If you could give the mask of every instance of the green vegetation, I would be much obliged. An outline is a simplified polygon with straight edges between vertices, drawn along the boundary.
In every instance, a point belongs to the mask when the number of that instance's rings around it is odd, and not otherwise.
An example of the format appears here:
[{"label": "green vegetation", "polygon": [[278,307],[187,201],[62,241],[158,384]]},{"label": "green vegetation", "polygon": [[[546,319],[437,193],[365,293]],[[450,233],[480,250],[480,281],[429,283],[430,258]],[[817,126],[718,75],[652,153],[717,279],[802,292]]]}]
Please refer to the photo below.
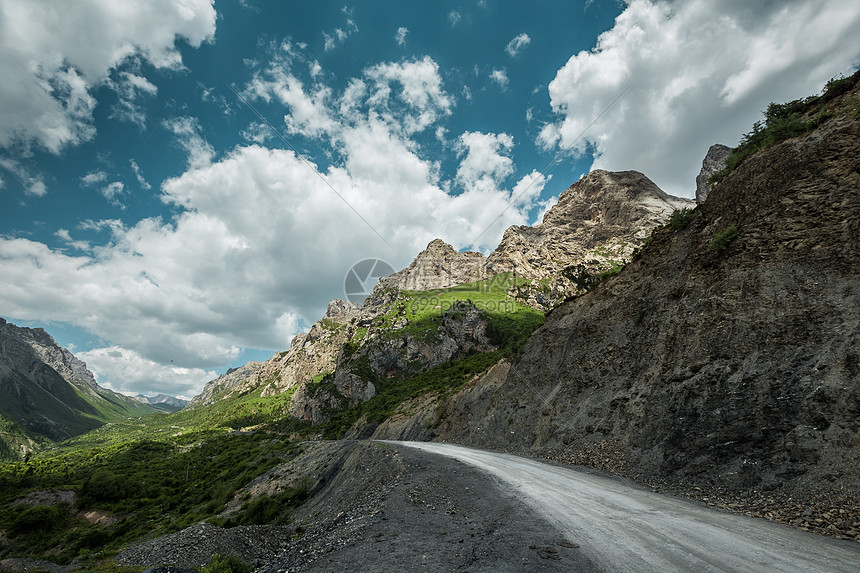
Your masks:
[{"label": "green vegetation", "polygon": [[757,152],[789,138],[801,135],[817,127],[843,110],[828,106],[834,99],[851,91],[860,81],[860,71],[853,75],[847,78],[831,79],[825,86],[821,96],[813,96],[781,104],[775,103],[769,104],[764,114],[764,120],[755,123],[751,132],[744,134],[738,146],[734,148],[726,160],[725,167],[710,178],[710,183],[716,183],[722,180],[748,158]]},{"label": "green vegetation", "polygon": [[307,499],[310,492],[309,484],[305,483],[295,488],[288,487],[273,497],[263,494],[245,503],[239,512],[227,520],[217,519],[212,521],[223,527],[232,527],[240,525],[265,525],[269,524],[282,525],[288,524],[293,510],[298,507]]},{"label": "green vegetation", "polygon": [[201,573],[250,573],[255,569],[236,554],[232,554],[226,555],[216,554],[213,555],[209,565],[201,570]]},{"label": "green vegetation", "polygon": [[708,247],[708,252],[719,254],[726,250],[730,244],[732,242],[738,237],[739,232],[736,226],[733,224],[724,229],[715,233]]},{"label": "green vegetation", "polygon": [[[32,557],[67,563],[76,558],[88,557],[99,558],[109,555],[128,543],[144,536],[171,533],[202,520],[214,518],[241,486],[295,454],[296,446],[275,436],[260,432],[247,435],[230,435],[206,439],[199,435],[193,447],[146,441],[68,452],[58,456],[2,465],[0,471],[0,529],[5,530],[9,539],[7,557]],[[76,508],[67,504],[28,507],[10,506],[9,502],[27,493],[52,488],[77,490]],[[90,524],[72,510],[102,511],[109,516],[116,516],[118,522],[111,528]],[[256,507],[248,509],[246,520],[266,518],[273,510]],[[293,490],[289,495],[297,504],[304,494]]]},{"label": "green vegetation", "polygon": [[694,209],[683,208],[679,210],[674,210],[668,222],[670,229],[677,231],[687,228],[698,215],[698,211]]},{"label": "green vegetation", "polygon": [[380,378],[371,373],[365,372],[362,378],[373,383],[377,390],[377,395],[368,401],[349,409],[329,411],[330,420],[320,427],[325,439],[339,439],[363,416],[368,424],[376,424],[383,421],[396,411],[403,402],[431,392],[443,397],[455,392],[474,376],[487,370],[505,355],[499,350],[493,352],[472,354],[449,362],[429,370],[400,379],[392,378]]}]

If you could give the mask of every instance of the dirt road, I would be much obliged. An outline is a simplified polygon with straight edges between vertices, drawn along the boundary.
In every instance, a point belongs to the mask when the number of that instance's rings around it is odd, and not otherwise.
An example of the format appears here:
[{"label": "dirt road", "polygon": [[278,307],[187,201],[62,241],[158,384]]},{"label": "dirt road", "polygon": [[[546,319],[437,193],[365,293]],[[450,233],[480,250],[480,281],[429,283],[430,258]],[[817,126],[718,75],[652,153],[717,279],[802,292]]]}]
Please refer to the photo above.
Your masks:
[{"label": "dirt road", "polygon": [[521,457],[441,443],[409,442],[387,442],[453,458],[485,471],[548,521],[571,543],[579,545],[579,550],[592,566],[607,571],[730,571],[841,572],[860,571],[860,544],[827,538],[766,521],[716,510],[698,503],[657,494],[615,478],[552,465]]}]

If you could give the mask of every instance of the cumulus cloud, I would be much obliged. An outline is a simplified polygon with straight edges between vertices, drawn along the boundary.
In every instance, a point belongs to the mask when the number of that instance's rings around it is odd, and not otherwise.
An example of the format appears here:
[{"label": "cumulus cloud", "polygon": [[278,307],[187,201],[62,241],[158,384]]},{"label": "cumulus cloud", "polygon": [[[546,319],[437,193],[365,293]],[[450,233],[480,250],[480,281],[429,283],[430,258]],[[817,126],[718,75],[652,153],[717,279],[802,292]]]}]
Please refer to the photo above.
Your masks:
[{"label": "cumulus cloud", "polygon": [[514,38],[507,44],[505,49],[509,56],[513,57],[517,55],[521,50],[529,45],[531,41],[531,39],[527,34],[523,33],[518,35]]},{"label": "cumulus cloud", "polygon": [[[78,144],[91,138],[94,133],[92,113],[97,103],[90,92],[93,87],[105,81],[109,71],[136,55],[157,68],[176,68],[181,66],[181,56],[174,43],[178,36],[195,48],[214,36],[216,14],[211,0],[190,0],[180,3],[164,0],[142,3],[124,3],[111,0],[87,0],[59,3],[40,0],[0,0],[0,50],[4,54],[0,61],[0,77],[16,79],[0,83],[0,105],[5,111],[0,117],[0,146],[8,146],[17,141],[34,141],[55,154],[65,146]],[[123,78],[124,88],[146,93],[152,84],[140,76]],[[127,120],[140,121],[137,111],[126,106]]]},{"label": "cumulus cloud", "polygon": [[448,21],[452,27],[456,26],[462,18],[461,12],[455,10],[451,10],[448,14]]},{"label": "cumulus cloud", "polygon": [[[162,375],[164,390],[198,392],[206,375],[179,376],[173,367],[200,373],[225,366],[246,348],[284,350],[301,327],[319,319],[329,299],[342,298],[344,273],[358,260],[377,256],[403,268],[432,239],[440,236],[458,248],[493,249],[507,226],[527,223],[534,192],[539,193],[547,180],[535,173],[514,180],[513,139],[509,134],[471,131],[452,138],[461,162],[453,181],[442,180],[439,164],[412,140],[415,133],[440,134],[453,103],[444,88],[437,64],[428,58],[372,65],[339,93],[330,91],[307,110],[297,104],[312,101],[324,86],[296,84],[285,61],[280,71],[263,70],[244,87],[245,94],[286,112],[285,124],[320,140],[333,152],[325,169],[288,150],[266,148],[257,144],[241,145],[215,159],[208,151],[183,174],[162,183],[161,200],[175,208],[172,220],[149,218],[127,226],[118,220],[84,221],[79,230],[108,232],[109,240],[75,256],[27,239],[0,237],[0,275],[10,287],[0,290],[0,305],[8,315],[27,320],[54,320],[78,324],[111,343],[82,357],[107,380],[126,390],[163,389],[122,368],[127,361]],[[165,126],[186,141],[203,140],[198,123],[190,118],[178,118]],[[95,174],[93,186],[110,180]],[[73,240],[68,231],[60,239]]]},{"label": "cumulus cloud", "polygon": [[198,368],[188,368],[162,364],[145,358],[132,350],[113,345],[78,353],[77,357],[85,362],[96,375],[98,381],[112,390],[128,394],[138,394],[141,388],[146,388],[148,392],[164,393],[189,399],[198,393],[200,388],[208,381],[217,377],[217,371]]},{"label": "cumulus cloud", "polygon": [[[594,49],[573,55],[549,84],[550,103],[558,119],[543,128],[537,141],[546,148],[572,148],[583,153],[589,144],[598,154],[592,167],[614,170],[636,169],[644,172],[668,193],[690,197],[695,190],[695,178],[708,147],[717,142],[734,145],[771,101],[793,99],[817,92],[829,78],[857,67],[860,62],[860,4],[831,0],[817,2],[801,0],[779,3],[750,3],[739,0],[717,3],[701,0],[675,3],[632,0],[615,22],[614,27],[600,36]],[[628,85],[632,89],[578,141],[574,140]]]},{"label": "cumulus cloud", "polygon": [[503,90],[507,88],[509,81],[506,70],[503,68],[501,69],[493,69],[490,74],[490,78],[500,86]]},{"label": "cumulus cloud", "polygon": [[399,27],[395,34],[395,40],[398,45],[405,45],[406,37],[408,33],[408,29],[405,27]]}]

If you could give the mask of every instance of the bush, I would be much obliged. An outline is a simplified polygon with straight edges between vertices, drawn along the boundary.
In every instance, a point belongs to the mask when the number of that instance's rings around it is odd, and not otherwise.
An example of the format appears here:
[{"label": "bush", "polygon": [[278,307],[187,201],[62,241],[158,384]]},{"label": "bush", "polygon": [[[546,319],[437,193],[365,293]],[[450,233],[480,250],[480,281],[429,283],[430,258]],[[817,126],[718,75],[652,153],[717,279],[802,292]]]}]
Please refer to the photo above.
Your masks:
[{"label": "bush", "polygon": [[737,227],[733,224],[722,230],[716,233],[713,237],[708,248],[708,252],[712,252],[719,254],[726,250],[731,242],[735,240],[739,234]]},{"label": "bush", "polygon": [[681,230],[687,227],[695,219],[698,214],[698,211],[694,209],[683,208],[679,210],[674,210],[668,222],[669,227],[674,230]]},{"label": "bush", "polygon": [[201,570],[201,573],[251,573],[253,569],[246,561],[236,554],[223,555],[215,553],[212,557],[209,565]]},{"label": "bush", "polygon": [[103,469],[97,471],[88,479],[84,483],[81,489],[78,502],[80,506],[87,507],[100,502],[115,502],[121,500],[125,494],[123,485],[119,479],[109,470]]}]

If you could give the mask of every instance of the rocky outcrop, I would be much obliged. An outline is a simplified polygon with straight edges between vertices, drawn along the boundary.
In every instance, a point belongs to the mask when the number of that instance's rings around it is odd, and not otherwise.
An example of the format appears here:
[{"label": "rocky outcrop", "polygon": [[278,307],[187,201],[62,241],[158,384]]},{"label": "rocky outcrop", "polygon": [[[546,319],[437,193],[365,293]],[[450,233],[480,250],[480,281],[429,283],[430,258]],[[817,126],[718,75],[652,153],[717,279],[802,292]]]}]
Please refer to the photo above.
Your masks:
[{"label": "rocky outcrop", "polygon": [[474,352],[486,352],[496,349],[487,336],[487,324],[483,313],[473,305],[462,302],[440,314],[438,321],[411,329],[405,306],[393,317],[387,317],[391,324],[383,323],[374,329],[372,324],[361,345],[345,346],[338,356],[332,372],[323,377],[317,376],[316,383],[301,385],[293,396],[289,408],[289,416],[314,424],[319,424],[328,420],[333,412],[365,402],[377,394],[374,380],[386,379],[426,370]]},{"label": "rocky outcrop", "polygon": [[83,361],[79,360],[68,350],[59,346],[51,336],[42,328],[35,329],[18,327],[0,319],[0,336],[15,337],[30,346],[41,361],[53,369],[69,382],[82,390],[88,387],[94,390],[99,388],[94,376]]},{"label": "rocky outcrop", "polygon": [[201,393],[193,397],[186,406],[192,408],[213,403],[220,399],[221,395],[236,387],[244,387],[245,383],[251,383],[252,376],[257,373],[264,363],[257,362],[251,361],[237,368],[230,368],[223,374],[207,383],[204,387]]},{"label": "rocky outcrop", "polygon": [[446,288],[481,279],[484,275],[484,256],[477,252],[458,252],[450,245],[438,238],[429,243],[425,250],[418,254],[408,267],[390,276],[380,279],[373,291],[378,294],[380,290],[401,290],[419,291]]},{"label": "rocky outcrop", "polygon": [[696,179],[696,186],[695,199],[697,203],[701,203],[705,201],[710,192],[712,187],[709,180],[712,176],[724,168],[726,160],[731,152],[731,148],[721,144],[715,144],[710,147],[703,161],[701,170]]},{"label": "rocky outcrop", "polygon": [[635,250],[643,244],[653,229],[665,223],[674,210],[694,207],[694,202],[666,194],[644,175],[636,171],[616,172],[594,170],[560,194],[558,203],[549,210],[541,223],[532,227],[516,226],[507,229],[499,246],[487,259],[487,275],[509,272],[518,277],[531,280],[531,286],[522,293],[531,305],[547,311],[566,297],[582,292],[581,278],[588,274],[595,274],[628,262]]}]

